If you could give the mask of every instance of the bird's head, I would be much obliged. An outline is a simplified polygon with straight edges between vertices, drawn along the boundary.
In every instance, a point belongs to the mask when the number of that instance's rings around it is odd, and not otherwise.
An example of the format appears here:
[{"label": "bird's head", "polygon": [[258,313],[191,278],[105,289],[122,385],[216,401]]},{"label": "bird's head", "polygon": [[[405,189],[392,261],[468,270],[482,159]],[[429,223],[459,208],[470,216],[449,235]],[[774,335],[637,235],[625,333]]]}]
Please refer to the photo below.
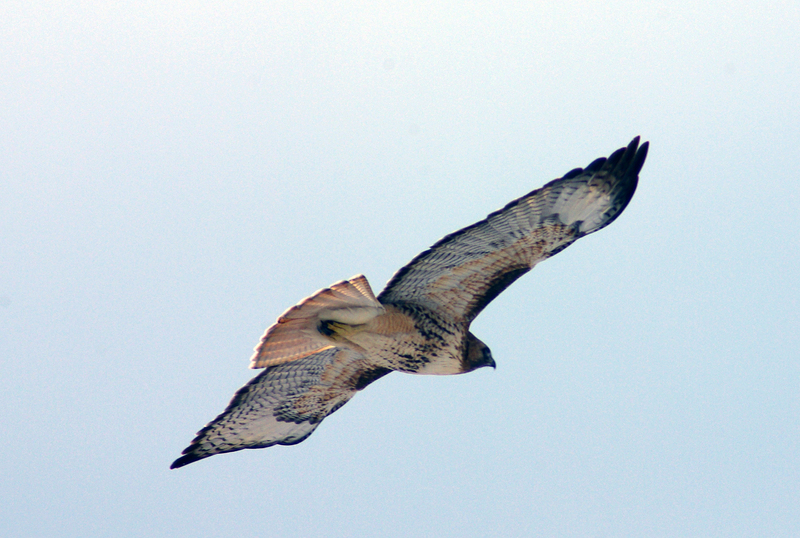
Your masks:
[{"label": "bird's head", "polygon": [[470,332],[468,332],[465,344],[463,363],[463,373],[469,372],[482,367],[489,367],[496,368],[496,364],[493,358],[489,347],[481,341]]}]

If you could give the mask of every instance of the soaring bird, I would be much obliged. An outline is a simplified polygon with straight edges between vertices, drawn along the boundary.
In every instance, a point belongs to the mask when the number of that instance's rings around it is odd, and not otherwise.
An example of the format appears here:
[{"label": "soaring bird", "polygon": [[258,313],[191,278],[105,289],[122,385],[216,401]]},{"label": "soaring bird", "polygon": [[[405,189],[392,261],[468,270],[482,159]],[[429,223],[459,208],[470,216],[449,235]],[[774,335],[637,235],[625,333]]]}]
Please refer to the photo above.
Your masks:
[{"label": "soaring bird", "polygon": [[393,371],[438,375],[465,373],[496,364],[487,345],[470,332],[470,324],[491,300],[540,262],[560,252],[580,238],[607,226],[619,216],[634,194],[649,145],[636,138],[627,146],[596,160],[583,169],[578,168],[512,202],[477,223],[445,236],[394,274],[377,299],[363,274],[320,290],[284,312],[264,334],[251,359],[251,368],[266,369],[236,392],[225,411],[201,430],[170,468],[177,468],[213,455],[247,449],[296,444],[306,439],[328,415],[334,412],[372,382]]}]

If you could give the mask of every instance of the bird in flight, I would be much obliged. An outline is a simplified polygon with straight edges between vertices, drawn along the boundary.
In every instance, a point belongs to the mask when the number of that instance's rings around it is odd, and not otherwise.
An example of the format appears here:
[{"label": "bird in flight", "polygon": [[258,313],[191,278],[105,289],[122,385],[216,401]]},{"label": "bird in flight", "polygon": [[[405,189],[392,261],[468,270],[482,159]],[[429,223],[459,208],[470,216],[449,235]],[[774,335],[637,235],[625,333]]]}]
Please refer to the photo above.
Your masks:
[{"label": "bird in flight", "polygon": [[251,360],[251,368],[265,370],[236,392],[225,411],[201,430],[170,468],[178,468],[212,455],[241,450],[299,443],[307,438],[323,420],[369,384],[391,372],[439,375],[466,373],[495,363],[488,347],[469,331],[470,325],[490,301],[538,263],[558,253],[578,239],[612,223],[632,199],[649,145],[636,138],[627,146],[551,182],[514,201],[475,224],[447,235],[394,274],[382,292],[376,298],[363,274],[322,289],[287,310],[266,331]]}]

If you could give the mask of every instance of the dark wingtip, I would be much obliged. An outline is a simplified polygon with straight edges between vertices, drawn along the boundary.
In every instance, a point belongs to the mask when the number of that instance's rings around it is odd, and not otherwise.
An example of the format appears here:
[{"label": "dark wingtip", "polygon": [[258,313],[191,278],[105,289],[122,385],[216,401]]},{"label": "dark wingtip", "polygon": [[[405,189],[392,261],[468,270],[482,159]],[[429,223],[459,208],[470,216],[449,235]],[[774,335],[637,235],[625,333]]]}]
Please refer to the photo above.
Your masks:
[{"label": "dark wingtip", "polygon": [[613,155],[618,155],[618,161],[615,160],[612,168],[616,174],[623,178],[631,173],[631,164],[634,160],[639,142],[639,137],[637,136],[631,141],[627,147],[618,149]]},{"label": "dark wingtip", "polygon": [[[645,141],[639,148],[634,158],[631,166],[631,170],[638,174],[642,167],[646,159],[649,148],[649,141]],[[634,140],[638,142],[638,136]]]},{"label": "dark wingtip", "polygon": [[177,459],[171,464],[170,469],[176,469],[192,463],[199,460],[207,456],[198,456],[192,453],[184,455]]},{"label": "dark wingtip", "polygon": [[635,178],[640,171],[646,158],[649,146],[649,142],[645,142],[639,147],[640,136],[636,136],[626,148],[621,148],[613,153],[609,160],[612,161],[612,157],[616,157],[611,167],[618,176],[622,178]]},{"label": "dark wingtip", "polygon": [[640,136],[636,136],[627,147],[621,148],[614,152],[608,159],[608,172],[614,175],[617,179],[617,187],[615,196],[617,201],[612,211],[608,213],[609,218],[598,228],[592,231],[597,231],[611,224],[625,209],[635,193],[638,183],[638,175],[648,154],[649,142],[645,142],[639,147]]}]

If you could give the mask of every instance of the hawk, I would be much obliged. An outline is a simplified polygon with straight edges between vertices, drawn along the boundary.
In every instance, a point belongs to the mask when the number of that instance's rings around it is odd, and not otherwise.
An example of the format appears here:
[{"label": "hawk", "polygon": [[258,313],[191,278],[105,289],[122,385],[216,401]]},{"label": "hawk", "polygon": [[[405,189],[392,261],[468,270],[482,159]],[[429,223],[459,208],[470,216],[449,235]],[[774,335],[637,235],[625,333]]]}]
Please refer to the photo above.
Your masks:
[{"label": "hawk", "polygon": [[471,323],[490,301],[538,263],[562,251],[578,239],[612,223],[633,197],[649,145],[636,138],[627,146],[551,182],[514,201],[475,224],[447,235],[394,274],[383,291],[376,297],[363,274],[320,290],[289,309],[265,332],[251,359],[251,368],[265,369],[237,392],[223,413],[203,428],[170,468],[177,468],[216,454],[279,445],[293,445],[306,439],[322,421],[369,384],[391,372],[440,375],[464,373],[495,364],[490,349],[469,330]]}]

